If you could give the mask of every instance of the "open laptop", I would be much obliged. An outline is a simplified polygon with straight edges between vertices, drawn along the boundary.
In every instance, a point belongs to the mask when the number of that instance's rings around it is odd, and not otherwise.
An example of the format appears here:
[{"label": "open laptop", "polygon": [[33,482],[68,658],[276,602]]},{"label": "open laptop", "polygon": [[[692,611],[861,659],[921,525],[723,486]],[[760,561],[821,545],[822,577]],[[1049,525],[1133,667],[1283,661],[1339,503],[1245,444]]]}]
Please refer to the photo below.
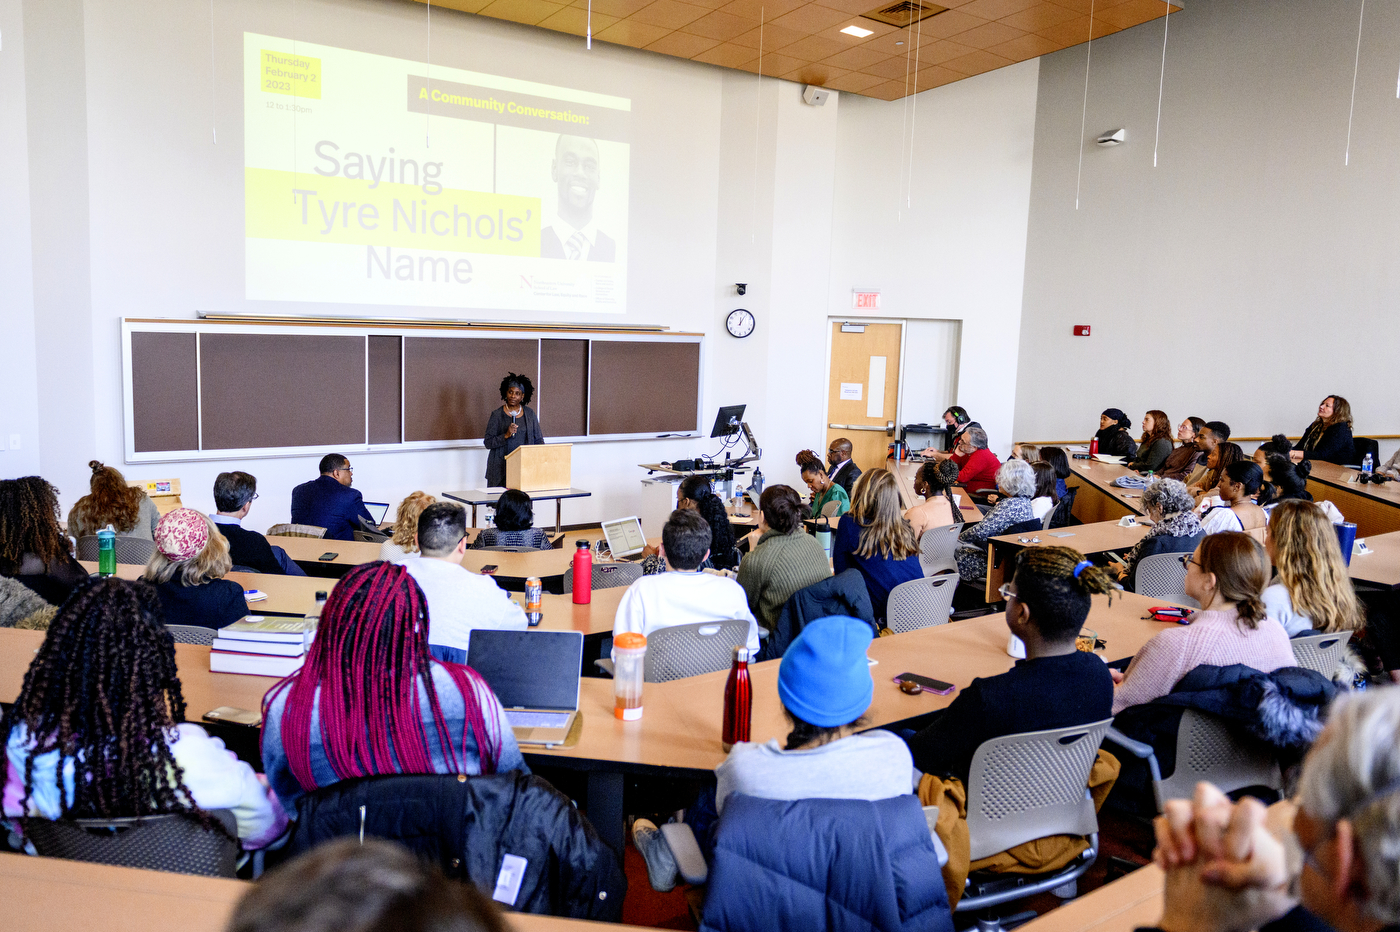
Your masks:
[{"label": "open laptop", "polygon": [[388,503],[370,502],[363,502],[364,506],[370,514],[374,525],[378,526],[383,524],[390,506]]},{"label": "open laptop", "polygon": [[468,664],[486,680],[501,702],[518,744],[553,746],[564,742],[578,714],[583,640],[583,633],[576,631],[533,631],[474,629],[469,640]]},{"label": "open laptop", "polygon": [[647,543],[637,515],[603,522],[601,526],[610,551],[614,560],[636,560],[642,558]]}]

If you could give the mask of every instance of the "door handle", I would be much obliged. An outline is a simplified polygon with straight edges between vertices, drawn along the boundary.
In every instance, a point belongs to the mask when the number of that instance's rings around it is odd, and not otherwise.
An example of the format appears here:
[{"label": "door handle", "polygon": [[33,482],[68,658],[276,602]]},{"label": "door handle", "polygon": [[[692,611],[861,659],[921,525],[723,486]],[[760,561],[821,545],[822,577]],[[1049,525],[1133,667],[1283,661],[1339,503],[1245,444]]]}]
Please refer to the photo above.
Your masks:
[{"label": "door handle", "polygon": [[867,431],[873,431],[884,432],[888,434],[893,434],[893,422],[888,422],[885,426],[838,424],[833,423],[828,425],[830,429]]}]

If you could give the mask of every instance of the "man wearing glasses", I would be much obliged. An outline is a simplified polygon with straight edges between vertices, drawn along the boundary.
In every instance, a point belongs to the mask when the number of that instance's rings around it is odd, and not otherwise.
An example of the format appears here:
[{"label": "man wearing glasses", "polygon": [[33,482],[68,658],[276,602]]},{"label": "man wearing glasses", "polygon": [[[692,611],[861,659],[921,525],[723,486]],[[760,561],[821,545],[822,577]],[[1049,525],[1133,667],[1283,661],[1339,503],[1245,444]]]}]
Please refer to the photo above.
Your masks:
[{"label": "man wearing glasses", "polygon": [[355,531],[362,523],[373,524],[372,517],[364,505],[361,493],[352,489],[353,469],[348,459],[339,453],[330,453],[320,460],[320,477],[297,486],[292,491],[291,510],[292,523],[326,527],[325,540],[353,540]]},{"label": "man wearing glasses", "polygon": [[257,495],[255,477],[245,472],[222,472],[215,480],[213,491],[217,512],[209,517],[228,541],[232,562],[235,568],[244,568],[258,573],[306,576],[305,572],[279,547],[272,546],[262,534],[242,527],[241,520],[246,517]]},{"label": "man wearing glasses", "polygon": [[837,438],[830,443],[828,453],[829,470],[828,475],[831,481],[840,486],[851,496],[854,483],[863,472],[852,460],[853,445],[850,440],[845,438]]}]

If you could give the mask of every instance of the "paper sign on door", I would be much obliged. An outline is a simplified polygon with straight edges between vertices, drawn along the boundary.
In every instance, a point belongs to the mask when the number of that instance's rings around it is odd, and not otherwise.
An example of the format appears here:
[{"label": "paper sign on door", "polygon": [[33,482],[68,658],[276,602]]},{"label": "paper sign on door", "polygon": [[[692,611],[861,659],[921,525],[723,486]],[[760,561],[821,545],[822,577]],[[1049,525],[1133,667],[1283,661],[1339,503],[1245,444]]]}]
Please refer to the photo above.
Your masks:
[{"label": "paper sign on door", "polygon": [[841,383],[840,388],[840,399],[844,400],[861,401],[863,396],[863,383]]},{"label": "paper sign on door", "polygon": [[884,393],[887,359],[883,356],[871,356],[869,360],[869,384],[871,388],[867,404],[867,416],[871,418],[884,418]]}]

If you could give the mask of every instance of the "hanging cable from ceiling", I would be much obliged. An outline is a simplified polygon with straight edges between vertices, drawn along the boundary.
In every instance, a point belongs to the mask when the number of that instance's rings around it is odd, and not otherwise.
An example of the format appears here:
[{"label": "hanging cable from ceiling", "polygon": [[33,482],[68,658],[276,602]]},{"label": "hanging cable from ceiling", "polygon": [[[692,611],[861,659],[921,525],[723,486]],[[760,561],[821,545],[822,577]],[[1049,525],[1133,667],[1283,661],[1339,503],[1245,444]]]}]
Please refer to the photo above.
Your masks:
[{"label": "hanging cable from ceiling", "polygon": [[586,33],[586,48],[591,51],[591,0],[588,0],[587,10]]},{"label": "hanging cable from ceiling", "polygon": [[1080,141],[1078,175],[1076,185],[1075,209],[1078,210],[1080,205],[1080,195],[1082,184],[1082,176],[1083,156],[1085,144],[1085,134],[1087,115],[1087,98],[1092,48],[1094,3],[1092,0],[1089,17],[1089,36],[1086,48],[1086,66],[1081,121],[1081,134]]},{"label": "hanging cable from ceiling", "polygon": [[765,13],[765,8],[761,5],[760,12],[760,24],[759,51],[755,106],[755,135],[752,192],[751,205],[751,244],[756,243],[756,216],[758,196],[758,180],[759,144],[761,129],[761,118],[762,67]]},{"label": "hanging cable from ceiling", "polygon": [[1159,95],[1156,125],[1156,138],[1154,142],[1153,167],[1157,167],[1158,161],[1158,148],[1160,141],[1160,130],[1165,71],[1165,65],[1170,14],[1172,7],[1171,0],[1166,0],[1166,13],[1164,17],[1164,35],[1162,51],[1161,70],[1159,78]]},{"label": "hanging cable from ceiling", "polygon": [[210,0],[210,71],[211,77],[210,88],[211,126],[212,144],[217,145],[217,124],[215,70],[215,41],[214,18],[214,0]]},{"label": "hanging cable from ceiling", "polygon": [[908,182],[906,188],[906,206],[912,210],[912,180],[914,157],[916,123],[917,117],[918,70],[921,39],[922,5],[919,4],[916,13],[919,17],[915,29],[916,33],[915,40],[913,75],[913,99],[910,109],[909,154]]},{"label": "hanging cable from ceiling", "polygon": [[425,109],[425,148],[430,148],[431,89],[431,0],[425,0],[427,8],[426,27],[426,49],[425,62],[427,75],[426,80],[427,85],[430,90],[430,98]]},{"label": "hanging cable from ceiling", "polygon": [[1357,77],[1359,70],[1359,56],[1364,20],[1365,0],[1361,1],[1356,48],[1354,62],[1354,70],[1349,113],[1344,166],[1349,166],[1350,145],[1354,112],[1355,96]]}]

